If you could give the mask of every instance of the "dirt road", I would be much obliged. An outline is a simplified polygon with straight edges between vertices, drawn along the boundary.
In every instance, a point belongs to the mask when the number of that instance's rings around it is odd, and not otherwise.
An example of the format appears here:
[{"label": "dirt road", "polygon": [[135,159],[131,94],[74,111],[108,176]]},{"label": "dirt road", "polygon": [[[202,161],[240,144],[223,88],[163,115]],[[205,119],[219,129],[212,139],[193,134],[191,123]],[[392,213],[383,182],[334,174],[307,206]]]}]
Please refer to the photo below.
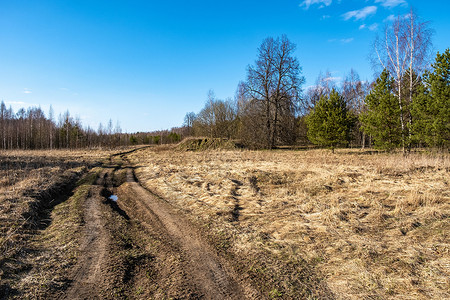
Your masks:
[{"label": "dirt road", "polygon": [[104,229],[104,221],[101,217],[100,204],[100,189],[97,187],[93,187],[92,190],[98,192],[86,200],[84,209],[85,221],[86,223],[83,232],[83,238],[80,250],[80,258],[73,273],[73,283],[67,291],[63,299],[75,299],[79,298],[86,299],[96,294],[96,287],[101,276],[101,267],[104,263],[105,255],[106,257],[109,242],[109,238]]},{"label": "dirt road", "polygon": [[83,206],[84,226],[82,230],[83,234],[80,248],[78,261],[71,275],[72,284],[61,299],[87,299],[99,297],[98,287],[102,276],[102,266],[105,265],[105,261],[109,248],[110,238],[105,227],[105,219],[102,218],[101,203],[103,199],[102,193],[105,185],[107,185],[105,180],[109,174],[105,169],[99,176],[95,184],[91,186],[86,200]]},{"label": "dirt road", "polygon": [[[135,178],[132,168],[124,155],[114,157],[117,164],[114,168],[105,168],[97,180],[97,184],[92,186],[84,205],[84,223],[83,234],[78,261],[70,276],[70,285],[61,299],[76,299],[113,298],[118,295],[129,298],[223,299],[247,299],[260,298],[256,291],[233,271],[225,259],[220,257],[214,249],[205,241],[200,232],[178,210],[162,199],[143,188]],[[116,271],[113,252],[126,253],[122,256],[126,271]],[[121,290],[120,294],[106,293],[103,289],[117,290],[113,282],[120,282]],[[117,217],[127,227],[118,229]],[[118,198],[117,202],[108,199],[113,192]],[[139,255],[132,254],[139,251]],[[125,245],[122,240],[127,240]]]}]

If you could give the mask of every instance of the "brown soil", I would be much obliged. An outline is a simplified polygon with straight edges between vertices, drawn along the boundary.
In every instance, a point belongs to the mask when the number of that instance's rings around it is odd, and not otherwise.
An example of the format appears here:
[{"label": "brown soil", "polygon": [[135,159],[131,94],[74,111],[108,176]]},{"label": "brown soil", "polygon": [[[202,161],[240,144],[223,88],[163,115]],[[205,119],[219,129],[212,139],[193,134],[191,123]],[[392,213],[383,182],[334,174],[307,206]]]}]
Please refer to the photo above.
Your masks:
[{"label": "brown soil", "polygon": [[109,237],[106,232],[105,228],[104,219],[102,219],[102,214],[100,210],[101,201],[100,194],[102,187],[96,186],[91,189],[91,195],[86,200],[84,207],[84,215],[85,225],[83,229],[83,233],[82,242],[80,248],[80,257],[74,269],[72,277],[73,282],[63,298],[66,299],[91,299],[99,295],[97,288],[100,282],[101,274],[101,267],[105,264],[105,260],[109,246]]},{"label": "brown soil", "polygon": [[178,212],[165,201],[157,197],[139,185],[135,180],[131,169],[128,170],[127,183],[121,186],[118,191],[118,196],[125,203],[125,210],[133,217],[140,220],[148,232],[157,237],[162,251],[157,253],[157,259],[160,263],[158,270],[162,275],[167,274],[166,276],[158,276],[159,285],[169,287],[164,293],[177,298],[237,299],[245,299],[245,295],[252,298],[258,296],[249,286],[240,281],[238,277],[203,239],[198,231]]},{"label": "brown soil", "polygon": [[[150,298],[159,299],[164,298],[187,299],[233,299],[260,298],[259,294],[248,284],[234,272],[227,261],[219,256],[215,250],[204,239],[199,231],[178,211],[168,203],[145,189],[136,181],[132,167],[128,166],[123,156],[112,156],[111,162],[116,169],[104,169],[96,183],[91,187],[83,206],[84,224],[81,230],[82,234],[77,262],[68,276],[69,286],[60,299],[134,298],[145,299]],[[120,199],[116,202],[107,199],[114,192]],[[52,295],[62,295],[60,291]]]}]

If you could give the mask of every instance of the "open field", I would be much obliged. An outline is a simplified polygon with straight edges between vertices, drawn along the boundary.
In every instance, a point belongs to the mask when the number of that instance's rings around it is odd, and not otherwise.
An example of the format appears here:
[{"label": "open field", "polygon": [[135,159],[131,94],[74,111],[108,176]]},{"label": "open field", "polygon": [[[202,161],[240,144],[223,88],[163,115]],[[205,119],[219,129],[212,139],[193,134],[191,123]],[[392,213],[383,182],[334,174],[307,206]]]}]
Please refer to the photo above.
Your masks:
[{"label": "open field", "polygon": [[[236,266],[244,266],[241,271],[260,279],[268,285],[263,289],[271,295],[290,298],[300,294],[314,296],[314,289],[341,299],[381,298],[402,299],[442,299],[450,297],[450,249],[449,238],[450,196],[449,181],[450,157],[446,154],[411,154],[406,158],[399,154],[373,154],[366,152],[343,150],[334,155],[324,149],[304,152],[280,151],[216,151],[194,152],[141,150],[128,156],[136,166],[136,175],[143,185],[185,212],[195,222],[203,226],[217,248],[236,260]],[[297,282],[296,276],[301,279],[307,273],[311,282]]]},{"label": "open field", "polygon": [[[342,149],[335,154],[324,150],[294,151],[184,151],[179,148],[160,147],[114,151],[69,151],[3,152],[0,156],[1,175],[0,194],[0,299],[16,298],[189,299],[294,299],[449,299],[450,276],[449,234],[450,198],[449,183],[450,157],[446,154],[383,154]],[[108,197],[114,194],[118,197],[117,203]]]}]

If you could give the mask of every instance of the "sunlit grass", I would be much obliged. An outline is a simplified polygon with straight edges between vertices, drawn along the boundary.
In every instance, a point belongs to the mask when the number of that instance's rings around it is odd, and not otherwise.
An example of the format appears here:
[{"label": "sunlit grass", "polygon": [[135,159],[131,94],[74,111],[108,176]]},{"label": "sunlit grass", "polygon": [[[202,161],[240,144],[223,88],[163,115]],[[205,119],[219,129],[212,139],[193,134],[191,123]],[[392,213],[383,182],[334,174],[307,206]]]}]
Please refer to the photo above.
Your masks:
[{"label": "sunlit grass", "polygon": [[449,179],[450,155],[413,153],[406,157],[401,154],[372,154],[355,150],[341,150],[336,154],[324,150],[298,151],[217,151],[195,152],[152,151],[146,150],[129,155],[138,166],[136,171],[138,178],[149,188],[183,209],[195,219],[216,224],[214,231],[231,231],[236,234],[229,248],[240,255],[248,255],[262,249],[276,253],[289,253],[290,259],[303,258],[326,278],[326,283],[338,298],[447,298],[449,282],[449,228],[450,204]]}]

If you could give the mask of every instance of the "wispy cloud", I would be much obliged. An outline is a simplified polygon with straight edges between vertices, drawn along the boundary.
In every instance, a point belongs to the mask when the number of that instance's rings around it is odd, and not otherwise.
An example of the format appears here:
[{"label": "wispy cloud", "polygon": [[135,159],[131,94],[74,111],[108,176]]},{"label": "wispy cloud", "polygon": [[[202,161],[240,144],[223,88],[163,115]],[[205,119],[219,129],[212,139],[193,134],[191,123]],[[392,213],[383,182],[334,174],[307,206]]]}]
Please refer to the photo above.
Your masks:
[{"label": "wispy cloud", "polygon": [[332,0],[304,0],[300,5],[300,7],[304,7],[304,9],[308,10],[310,6],[314,4],[318,4],[320,5],[319,8],[322,8],[326,6],[330,6],[332,4]]},{"label": "wispy cloud", "polygon": [[406,6],[409,4],[404,0],[375,0],[375,3],[381,3],[382,6],[388,8],[393,8],[400,5]]},{"label": "wispy cloud", "polygon": [[343,78],[341,77],[328,77],[321,79],[326,82],[332,81],[331,82],[339,81]]},{"label": "wispy cloud", "polygon": [[325,20],[331,18],[331,16],[329,15],[323,15],[321,18],[321,20]]},{"label": "wispy cloud", "polygon": [[23,93],[27,94],[31,94],[32,93],[30,89],[28,88],[24,88],[24,89]]},{"label": "wispy cloud", "polygon": [[376,23],[373,24],[368,27],[370,31],[374,31],[377,30],[379,25]]},{"label": "wispy cloud", "polygon": [[371,31],[373,31],[377,30],[377,29],[379,25],[376,23],[373,24],[369,26],[368,26],[365,24],[363,24],[359,26],[359,30],[366,29],[367,29]]},{"label": "wispy cloud", "polygon": [[335,39],[329,39],[328,42],[330,43],[339,42],[343,44],[345,44],[350,43],[354,41],[354,40],[353,36],[352,38]]},{"label": "wispy cloud", "polygon": [[369,16],[375,14],[377,11],[377,7],[375,6],[367,6],[362,9],[358,10],[350,11],[342,15],[342,18],[343,16],[344,20],[348,20],[353,18],[356,20],[363,20]]},{"label": "wispy cloud", "polygon": [[410,16],[409,12],[408,14],[400,15],[396,16],[392,14],[393,15],[389,15],[386,19],[385,17],[384,22],[393,22],[397,20],[397,18],[400,20],[404,19],[408,19]]},{"label": "wispy cloud", "polygon": [[354,38],[347,38],[345,39],[341,39],[340,42],[345,44],[350,43],[354,41]]},{"label": "wispy cloud", "polygon": [[396,17],[392,14],[393,15],[389,15],[386,19],[385,17],[384,22],[393,22],[394,21]]}]

